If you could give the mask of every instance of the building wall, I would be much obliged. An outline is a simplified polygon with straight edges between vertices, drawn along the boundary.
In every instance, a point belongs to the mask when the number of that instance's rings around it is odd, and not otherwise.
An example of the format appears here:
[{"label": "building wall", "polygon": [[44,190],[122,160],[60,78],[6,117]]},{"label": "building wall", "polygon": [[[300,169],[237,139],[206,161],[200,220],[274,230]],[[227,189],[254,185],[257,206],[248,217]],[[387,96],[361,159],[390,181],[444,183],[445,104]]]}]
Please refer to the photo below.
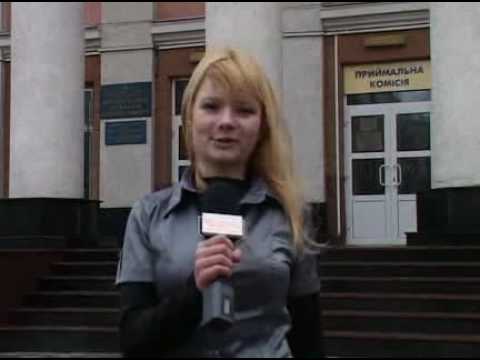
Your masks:
[{"label": "building wall", "polygon": [[1,27],[2,31],[10,31],[11,27],[11,2],[2,2],[1,5],[2,11],[1,18],[2,22],[2,26]]},{"label": "building wall", "polygon": [[[189,59],[189,52],[203,50],[190,41],[192,18],[204,23],[205,3],[141,2],[113,3],[85,2],[86,25],[99,25],[99,53],[87,57],[87,80],[96,88],[95,109],[95,146],[92,197],[103,201],[104,208],[127,208],[145,193],[169,185],[171,176],[171,127],[171,78],[178,76],[188,76],[195,66]],[[336,173],[336,159],[344,154],[336,154],[335,133],[335,99],[339,94],[334,93],[333,37],[337,33],[339,62],[343,64],[398,60],[398,49],[385,49],[366,53],[362,49],[363,34],[345,34],[345,32],[376,32],[387,29],[390,33],[396,27],[428,27],[428,3],[350,3],[339,6],[325,2],[320,3],[287,3],[283,5],[283,70],[283,102],[286,119],[291,132],[297,167],[304,183],[308,202],[328,203],[328,222],[333,230],[337,222],[337,197],[345,196],[336,192],[337,179],[343,175]],[[129,118],[100,120],[100,100],[101,86],[150,81],[152,90],[152,116],[141,118],[147,121],[147,144],[110,146],[105,146],[105,125],[107,121],[119,122],[133,120]],[[426,33],[421,36],[413,36],[402,50],[401,59],[418,58],[417,48],[428,39],[428,33],[423,30],[412,30]],[[9,28],[9,3],[3,3],[4,28]],[[4,132],[8,132],[8,99],[2,112],[6,121]],[[95,73],[99,80],[88,80],[88,72]],[[4,162],[8,162],[8,150],[4,150]],[[3,83],[8,84],[8,73],[6,69]],[[8,136],[3,145],[8,149]],[[9,97],[7,85],[4,99]],[[157,35],[161,44],[155,43]]]},{"label": "building wall", "polygon": [[116,23],[129,22],[148,21],[153,19],[153,12],[154,2],[123,2],[121,5],[117,2],[102,2],[102,24],[111,24]]},{"label": "building wall", "polygon": [[90,181],[90,199],[100,200],[99,199],[100,150],[100,109],[101,77],[101,55],[91,55],[86,57],[85,62],[85,88],[93,90],[93,124],[92,135],[91,156]]},{"label": "building wall", "polygon": [[101,22],[101,14],[102,2],[85,2],[85,21],[86,25],[94,26],[100,24]]},{"label": "building wall", "polygon": [[[91,197],[104,200],[103,205],[107,207],[119,207],[130,206],[135,199],[152,189],[152,158],[151,154],[152,142],[151,130],[153,126],[151,117],[146,119],[148,132],[146,145],[130,145],[111,147],[105,146],[105,122],[100,122],[100,101],[101,85],[106,85],[136,82],[152,82],[153,57],[151,28],[153,19],[157,17],[162,20],[171,20],[204,17],[204,3],[155,3],[147,2],[114,3],[86,2],[85,7],[85,22],[87,26],[101,25],[99,44],[101,43],[102,55],[95,55],[95,51],[87,57],[86,72],[86,87],[94,89],[94,120],[93,136],[91,182]],[[9,100],[6,98],[2,113],[6,119],[2,129],[5,139],[0,142],[3,150],[0,155],[7,171],[9,156],[8,152]],[[5,30],[10,30],[10,2],[3,2],[2,7],[2,25]],[[125,164],[133,164],[138,167],[135,172],[125,171]],[[4,97],[9,97],[10,86],[6,78],[2,83],[7,91]],[[1,177],[7,180],[4,184],[0,184],[2,191],[8,189],[8,173]],[[116,121],[124,121],[132,119],[116,119]],[[9,48],[3,53],[9,55]]]},{"label": "building wall", "polygon": [[[103,202],[101,207],[110,208],[122,208],[131,206],[134,201],[151,191],[152,185],[152,116],[137,118],[119,118],[106,120],[102,118],[100,130],[100,198]],[[152,83],[153,53],[150,30],[153,13],[153,3],[142,2],[138,3],[126,2],[128,3],[103,3],[102,16],[102,46],[103,50],[101,72],[102,86],[115,84]],[[146,144],[113,145],[107,146],[105,142],[106,123],[115,123],[134,120],[146,121],[147,137]]]},{"label": "building wall", "polygon": [[323,82],[322,65],[323,42],[321,37],[308,37],[306,38],[288,38],[283,40],[283,102],[287,121],[292,138],[297,169],[304,183],[308,201],[315,202],[325,202],[324,164],[324,143],[323,110],[322,87]]},{"label": "building wall", "polygon": [[155,11],[156,15],[156,19],[160,21],[165,21],[183,19],[203,17],[205,16],[205,2],[155,2],[156,9]]}]

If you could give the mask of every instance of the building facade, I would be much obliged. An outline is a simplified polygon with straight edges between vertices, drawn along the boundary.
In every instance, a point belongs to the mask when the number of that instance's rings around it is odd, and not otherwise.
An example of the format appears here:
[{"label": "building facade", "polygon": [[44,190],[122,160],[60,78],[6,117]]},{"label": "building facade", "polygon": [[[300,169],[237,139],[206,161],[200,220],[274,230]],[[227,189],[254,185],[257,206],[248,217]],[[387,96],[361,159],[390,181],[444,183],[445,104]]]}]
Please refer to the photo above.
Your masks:
[{"label": "building facade", "polygon": [[441,229],[443,233],[462,232],[467,236],[480,233],[472,214],[479,209],[480,162],[476,159],[480,146],[475,134],[480,130],[475,118],[476,94],[480,88],[476,57],[480,50],[474,36],[480,28],[476,21],[480,8],[477,4],[386,2],[218,3],[119,2],[85,3],[3,3],[2,2],[1,65],[0,187],[4,205],[16,199],[85,199],[92,206],[100,206],[100,219],[105,233],[113,233],[123,222],[133,202],[147,192],[158,190],[178,180],[188,161],[182,139],[180,101],[188,79],[208,46],[230,45],[247,49],[259,58],[279,92],[294,146],[296,163],[304,183],[311,217],[320,239],[341,245],[404,245]]}]

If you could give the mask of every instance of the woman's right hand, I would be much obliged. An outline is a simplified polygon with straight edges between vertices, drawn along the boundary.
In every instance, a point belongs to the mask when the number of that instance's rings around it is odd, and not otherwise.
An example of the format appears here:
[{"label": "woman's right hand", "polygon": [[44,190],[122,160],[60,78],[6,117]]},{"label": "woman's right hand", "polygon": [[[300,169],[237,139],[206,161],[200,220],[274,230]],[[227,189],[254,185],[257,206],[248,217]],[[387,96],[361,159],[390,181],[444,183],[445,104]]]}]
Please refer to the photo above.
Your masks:
[{"label": "woman's right hand", "polygon": [[194,270],[195,282],[198,289],[203,290],[220,277],[229,277],[232,275],[233,265],[240,261],[241,253],[241,249],[235,249],[232,241],[223,235],[216,235],[206,240],[199,242],[196,253]]}]

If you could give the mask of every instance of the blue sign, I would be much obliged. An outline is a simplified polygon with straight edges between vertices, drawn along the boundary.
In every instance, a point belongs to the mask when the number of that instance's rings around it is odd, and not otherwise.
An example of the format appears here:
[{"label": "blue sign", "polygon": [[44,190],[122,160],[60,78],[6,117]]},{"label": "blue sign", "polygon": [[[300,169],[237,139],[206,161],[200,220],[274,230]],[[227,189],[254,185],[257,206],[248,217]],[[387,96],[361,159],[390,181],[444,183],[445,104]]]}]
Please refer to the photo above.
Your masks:
[{"label": "blue sign", "polygon": [[110,121],[106,123],[105,140],[106,145],[113,145],[136,144],[146,144],[147,142],[146,123],[145,119],[140,121],[120,121],[114,122]]},{"label": "blue sign", "polygon": [[104,119],[125,118],[142,117],[150,117],[151,115],[152,99],[151,82],[139,82],[137,83],[130,83],[107,85],[103,85],[101,89],[101,118]]}]

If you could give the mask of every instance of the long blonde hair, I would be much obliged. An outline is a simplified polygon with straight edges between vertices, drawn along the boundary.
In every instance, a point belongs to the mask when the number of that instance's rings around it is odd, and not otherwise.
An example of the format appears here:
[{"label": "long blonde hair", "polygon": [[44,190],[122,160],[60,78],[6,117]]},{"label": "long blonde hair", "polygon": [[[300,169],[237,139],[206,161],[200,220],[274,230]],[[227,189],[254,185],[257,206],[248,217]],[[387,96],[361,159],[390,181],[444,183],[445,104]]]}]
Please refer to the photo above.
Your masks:
[{"label": "long blonde hair", "polygon": [[295,245],[300,251],[303,247],[303,199],[300,185],[298,180],[294,174],[291,143],[281,113],[277,97],[268,78],[255,60],[251,57],[237,50],[227,48],[225,49],[209,50],[197,66],[184,93],[182,105],[182,119],[186,129],[186,144],[194,172],[195,170],[195,155],[192,150],[192,135],[193,107],[199,90],[205,79],[208,78],[231,94],[248,93],[261,105],[262,113],[262,123],[258,143],[250,159],[249,171],[264,180],[274,194],[278,197],[291,225]]}]

